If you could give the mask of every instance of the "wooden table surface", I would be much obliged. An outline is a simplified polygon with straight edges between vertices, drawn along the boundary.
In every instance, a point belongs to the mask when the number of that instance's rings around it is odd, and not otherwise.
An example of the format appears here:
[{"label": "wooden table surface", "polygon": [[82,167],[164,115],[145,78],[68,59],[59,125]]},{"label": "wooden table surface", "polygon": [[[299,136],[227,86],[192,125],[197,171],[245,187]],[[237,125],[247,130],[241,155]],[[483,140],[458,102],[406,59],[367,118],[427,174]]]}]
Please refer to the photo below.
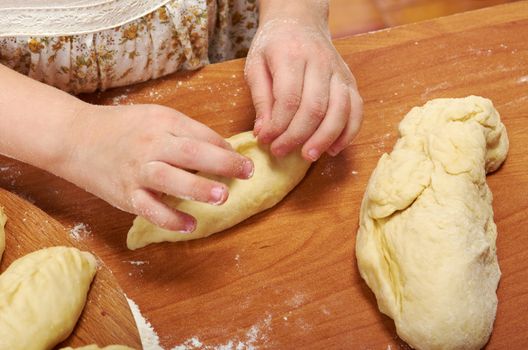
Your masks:
[{"label": "wooden table surface", "polygon": [[[112,270],[128,296],[136,302],[159,335],[161,345],[168,349],[181,344],[190,349],[219,347],[273,349],[383,349],[405,347],[397,337],[391,320],[378,312],[373,295],[359,277],[354,254],[359,205],[371,172],[382,153],[391,150],[397,136],[397,124],[410,108],[437,97],[460,97],[472,94],[485,96],[493,100],[508,130],[511,148],[506,164],[488,180],[494,195],[495,216],[498,227],[498,255],[503,274],[498,291],[499,305],[493,334],[487,349],[522,349],[528,347],[528,236],[525,232],[528,220],[528,3],[524,1],[349,38],[335,43],[355,74],[365,103],[365,117],[362,130],[352,146],[336,158],[324,157],[311,168],[303,182],[278,206],[254,217],[228,231],[199,241],[155,245],[133,252],[125,248],[125,236],[134,216],[123,213],[64,181],[13,160],[1,158],[1,186],[27,198],[66,226],[81,222],[86,224],[91,232],[84,241]],[[243,80],[243,60],[210,66],[194,73],[177,75],[129,88],[118,89],[86,98],[96,103],[158,103],[173,107],[206,124],[226,136],[251,128],[254,116],[248,89]]]},{"label": "wooden table surface", "polygon": [[[107,267],[103,263],[98,266],[97,272],[92,282],[83,311],[72,333],[59,347],[71,346],[78,347],[94,343],[105,345],[125,343],[131,346],[141,346],[139,333],[128,303],[116,279]],[[83,251],[88,250],[80,239],[84,234],[80,228],[75,236],[69,233],[61,224],[44,212],[18,196],[8,191],[0,189],[0,203],[8,219],[5,228],[6,249],[0,262],[0,272],[3,273],[16,259],[43,248],[55,246],[73,246]]]}]

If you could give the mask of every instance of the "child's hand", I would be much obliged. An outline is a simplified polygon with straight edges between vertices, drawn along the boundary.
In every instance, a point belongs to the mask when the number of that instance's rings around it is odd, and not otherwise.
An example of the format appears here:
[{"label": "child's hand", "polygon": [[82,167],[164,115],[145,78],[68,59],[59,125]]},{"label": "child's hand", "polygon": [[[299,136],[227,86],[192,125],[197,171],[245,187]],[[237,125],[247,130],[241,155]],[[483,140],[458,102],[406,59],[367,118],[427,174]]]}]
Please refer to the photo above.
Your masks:
[{"label": "child's hand", "polygon": [[245,70],[246,79],[250,87],[256,112],[254,132],[262,143],[271,143],[271,151],[278,156],[285,155],[301,144],[303,157],[312,161],[317,160],[325,151],[331,155],[336,155],[348,145],[359,130],[362,117],[362,100],[358,92],[354,77],[333,46],[326,24],[325,11],[321,9],[321,4],[312,6],[311,1],[293,1],[289,2],[268,0],[261,2],[261,23],[253,42],[247,60]]},{"label": "child's hand", "polygon": [[194,174],[192,171],[201,171],[212,174],[246,179],[252,176],[253,164],[250,160],[233,151],[230,146],[221,136],[202,124],[170,108],[154,105],[141,105],[113,107],[85,105],[80,111],[72,124],[71,139],[68,143],[73,145],[69,156],[56,173],[123,210],[143,216],[155,224],[168,229],[189,232],[195,229],[196,222],[191,216],[174,210],[165,205],[160,198],[163,193],[218,205],[224,202],[228,196],[228,189],[225,185]]}]

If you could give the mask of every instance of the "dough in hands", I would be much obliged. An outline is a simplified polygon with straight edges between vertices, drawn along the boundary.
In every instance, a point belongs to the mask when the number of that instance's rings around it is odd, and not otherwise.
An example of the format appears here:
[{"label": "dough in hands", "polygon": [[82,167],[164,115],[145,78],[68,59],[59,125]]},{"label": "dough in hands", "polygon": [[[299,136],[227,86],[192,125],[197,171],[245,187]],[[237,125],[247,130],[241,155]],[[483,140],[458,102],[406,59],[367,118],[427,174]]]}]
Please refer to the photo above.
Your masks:
[{"label": "dough in hands", "polygon": [[410,345],[418,349],[481,349],[487,342],[492,330],[497,304],[496,290],[500,276],[496,253],[496,226],[493,220],[492,195],[486,183],[486,173],[496,170],[507,157],[508,140],[505,128],[491,102],[481,97],[471,96],[459,99],[437,99],[409,112],[399,126],[400,137],[391,153],[382,156],[369,181],[360,212],[360,225],[357,237],[356,252],[360,274],[375,294],[379,309],[394,320],[398,335]]},{"label": "dough in hands", "polygon": [[0,207],[0,262],[1,262],[4,250],[5,250],[5,226],[7,219],[7,218],[4,212],[3,213],[3,208]]},{"label": "dough in hands", "polygon": [[236,179],[229,179],[213,176],[206,177],[225,183],[229,188],[229,197],[224,204],[217,206],[199,202],[167,197],[166,202],[171,206],[196,218],[197,226],[193,233],[182,233],[165,230],[152,224],[142,217],[137,217],[128,233],[127,244],[129,249],[137,249],[152,243],[167,241],[173,242],[201,238],[229,228],[254,215],[273,206],[283,199],[302,179],[311,164],[302,158],[299,150],[281,158],[275,158],[269,152],[269,146],[260,145],[251,132],[245,132],[233,136],[227,140],[237,152],[253,160],[255,169],[252,178],[246,180]]},{"label": "dough in hands", "polygon": [[0,349],[21,350],[35,350],[50,349],[68,337],[72,331],[84,307],[89,288],[97,268],[97,263],[93,255],[87,252],[82,252],[75,248],[67,247],[52,247],[33,252],[16,260],[0,276]]}]

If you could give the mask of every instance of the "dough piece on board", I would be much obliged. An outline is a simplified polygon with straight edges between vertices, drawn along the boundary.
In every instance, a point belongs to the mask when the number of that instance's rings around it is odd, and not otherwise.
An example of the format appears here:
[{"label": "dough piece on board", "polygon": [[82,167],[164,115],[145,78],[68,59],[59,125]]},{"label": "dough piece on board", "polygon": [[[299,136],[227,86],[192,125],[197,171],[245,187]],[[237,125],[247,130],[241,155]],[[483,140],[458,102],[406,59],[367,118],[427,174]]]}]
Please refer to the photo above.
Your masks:
[{"label": "dough piece on board", "polygon": [[500,276],[496,253],[496,226],[493,220],[492,195],[486,183],[486,173],[496,170],[507,157],[508,140],[505,128],[491,102],[481,97],[471,96],[459,99],[437,99],[412,109],[399,125],[400,136],[392,152],[382,156],[369,181],[360,212],[360,225],[357,237],[356,252],[360,274],[374,293],[380,310],[394,320],[398,335],[410,345],[418,349],[480,349],[486,344],[492,331],[497,305],[496,291]]},{"label": "dough piece on board", "polygon": [[1,262],[4,250],[5,250],[5,226],[7,219],[2,207],[0,207],[0,262]]},{"label": "dough piece on board", "polygon": [[0,349],[21,350],[35,350],[50,349],[68,337],[72,331],[84,307],[89,288],[97,268],[97,262],[92,254],[70,247],[52,247],[33,252],[14,261],[0,276]]},{"label": "dough piece on board", "polygon": [[245,132],[233,136],[227,140],[237,152],[253,160],[255,168],[252,178],[246,180],[207,176],[208,177],[227,184],[229,188],[229,197],[224,204],[217,206],[193,201],[167,197],[166,201],[170,206],[194,216],[197,220],[197,227],[193,233],[182,233],[165,230],[152,224],[142,217],[137,217],[128,233],[127,242],[128,248],[132,250],[143,247],[151,243],[167,241],[173,242],[201,238],[229,228],[254,215],[277,204],[301,181],[309,167],[310,163],[302,158],[299,152],[294,152],[283,158],[275,158],[269,152],[269,147],[260,145],[251,132]]}]

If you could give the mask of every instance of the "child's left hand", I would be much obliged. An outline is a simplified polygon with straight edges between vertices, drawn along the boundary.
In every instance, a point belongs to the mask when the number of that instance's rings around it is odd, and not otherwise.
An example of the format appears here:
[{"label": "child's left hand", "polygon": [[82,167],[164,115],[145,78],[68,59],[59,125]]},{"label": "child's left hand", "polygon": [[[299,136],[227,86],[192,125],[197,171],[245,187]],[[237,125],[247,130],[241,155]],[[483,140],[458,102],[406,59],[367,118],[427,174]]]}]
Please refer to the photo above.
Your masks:
[{"label": "child's left hand", "polygon": [[254,132],[262,143],[271,143],[271,152],[277,156],[285,155],[303,143],[302,156],[307,160],[315,161],[325,152],[335,156],[350,143],[359,130],[362,117],[362,100],[358,92],[356,82],[351,72],[332,44],[326,23],[326,17],[321,15],[320,6],[311,6],[311,1],[283,3],[269,0],[261,3],[261,23],[253,42],[247,60],[245,70],[246,79],[250,87],[256,113]]}]

